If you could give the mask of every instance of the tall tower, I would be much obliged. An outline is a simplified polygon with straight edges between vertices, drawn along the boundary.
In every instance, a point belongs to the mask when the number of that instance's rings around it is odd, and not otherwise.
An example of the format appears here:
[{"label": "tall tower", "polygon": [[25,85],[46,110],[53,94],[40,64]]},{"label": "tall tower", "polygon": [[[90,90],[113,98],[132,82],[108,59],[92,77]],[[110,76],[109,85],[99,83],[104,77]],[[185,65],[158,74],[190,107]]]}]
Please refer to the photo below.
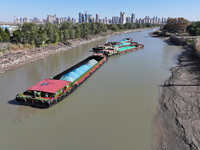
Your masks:
[{"label": "tall tower", "polygon": [[135,16],[136,15],[132,13],[131,16],[131,23],[136,23]]},{"label": "tall tower", "polygon": [[124,12],[120,12],[119,24],[120,22],[122,25],[123,13]]},{"label": "tall tower", "polygon": [[82,22],[85,22],[85,16],[86,15],[82,14]]},{"label": "tall tower", "polygon": [[126,22],[126,15],[124,11],[122,14],[122,22],[120,23],[125,24]]},{"label": "tall tower", "polygon": [[79,23],[82,23],[82,13],[79,13]]},{"label": "tall tower", "polygon": [[125,12],[120,12],[120,22],[121,24],[125,24],[126,22],[126,17]]},{"label": "tall tower", "polygon": [[96,14],[96,22],[99,22],[99,14]]}]

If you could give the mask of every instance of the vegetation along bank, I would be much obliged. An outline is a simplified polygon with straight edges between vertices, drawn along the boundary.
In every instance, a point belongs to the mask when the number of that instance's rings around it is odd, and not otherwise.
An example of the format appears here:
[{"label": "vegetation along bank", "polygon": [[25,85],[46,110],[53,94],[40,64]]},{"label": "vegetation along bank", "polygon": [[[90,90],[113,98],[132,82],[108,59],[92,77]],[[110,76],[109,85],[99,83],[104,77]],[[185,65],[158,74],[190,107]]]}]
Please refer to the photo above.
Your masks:
[{"label": "vegetation along bank", "polygon": [[57,25],[49,23],[42,25],[37,25],[33,23],[25,23],[21,26],[19,30],[15,30],[11,35],[8,30],[2,31],[4,30],[0,29],[0,73],[4,73],[6,71],[34,61],[63,50],[68,50],[77,46],[111,36],[117,34],[119,34],[123,32],[127,32],[136,31],[157,26],[154,24],[143,24],[127,23],[123,25],[121,24],[114,25],[114,24],[91,23],[74,24],[69,22],[65,22],[60,25]]}]

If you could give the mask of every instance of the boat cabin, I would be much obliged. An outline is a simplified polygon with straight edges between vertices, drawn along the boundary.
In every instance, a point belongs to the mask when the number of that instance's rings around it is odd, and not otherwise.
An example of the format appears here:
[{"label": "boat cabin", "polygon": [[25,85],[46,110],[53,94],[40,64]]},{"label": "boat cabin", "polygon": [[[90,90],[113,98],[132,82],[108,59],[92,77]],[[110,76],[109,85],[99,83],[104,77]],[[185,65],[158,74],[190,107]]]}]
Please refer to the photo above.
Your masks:
[{"label": "boat cabin", "polygon": [[67,91],[70,86],[71,88],[71,82],[69,81],[58,80],[50,79],[46,79],[33,86],[27,89],[23,94],[25,96],[33,98],[39,98],[48,99],[52,99],[57,97],[61,94],[62,94]]}]

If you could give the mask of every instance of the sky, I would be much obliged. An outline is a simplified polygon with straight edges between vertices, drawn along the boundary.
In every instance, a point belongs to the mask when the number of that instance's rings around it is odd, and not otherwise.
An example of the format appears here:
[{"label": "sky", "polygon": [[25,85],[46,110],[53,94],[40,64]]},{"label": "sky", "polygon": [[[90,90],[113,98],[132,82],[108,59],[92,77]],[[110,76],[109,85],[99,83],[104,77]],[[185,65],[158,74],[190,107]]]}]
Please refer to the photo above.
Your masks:
[{"label": "sky", "polygon": [[160,17],[169,17],[173,18],[182,17],[191,21],[200,21],[200,0],[10,0],[8,1],[4,0],[0,0],[1,9],[0,10],[0,22],[13,22],[14,16],[21,18],[27,17],[31,18],[38,17],[42,19],[46,19],[48,14],[52,15],[56,14],[57,17],[67,17],[69,16],[78,19],[78,12],[84,13],[86,10],[88,14],[92,14],[95,17],[97,13],[101,19],[106,17],[110,19],[114,16],[119,16],[121,12],[125,12],[127,17],[131,17],[132,12],[136,15],[136,18],[145,18],[145,16],[150,16],[151,19],[155,16]]}]

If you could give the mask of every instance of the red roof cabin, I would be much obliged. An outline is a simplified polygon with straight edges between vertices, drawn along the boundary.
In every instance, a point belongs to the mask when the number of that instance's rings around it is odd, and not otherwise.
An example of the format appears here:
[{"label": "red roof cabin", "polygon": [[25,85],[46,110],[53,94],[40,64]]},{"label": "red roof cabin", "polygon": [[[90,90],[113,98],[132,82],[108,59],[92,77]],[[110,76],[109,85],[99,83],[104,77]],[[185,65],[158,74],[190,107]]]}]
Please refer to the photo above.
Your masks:
[{"label": "red roof cabin", "polygon": [[29,91],[37,91],[50,93],[54,93],[61,89],[62,88],[66,86],[70,83],[71,83],[70,81],[56,80],[50,79],[46,79],[33,86],[26,90]]}]

